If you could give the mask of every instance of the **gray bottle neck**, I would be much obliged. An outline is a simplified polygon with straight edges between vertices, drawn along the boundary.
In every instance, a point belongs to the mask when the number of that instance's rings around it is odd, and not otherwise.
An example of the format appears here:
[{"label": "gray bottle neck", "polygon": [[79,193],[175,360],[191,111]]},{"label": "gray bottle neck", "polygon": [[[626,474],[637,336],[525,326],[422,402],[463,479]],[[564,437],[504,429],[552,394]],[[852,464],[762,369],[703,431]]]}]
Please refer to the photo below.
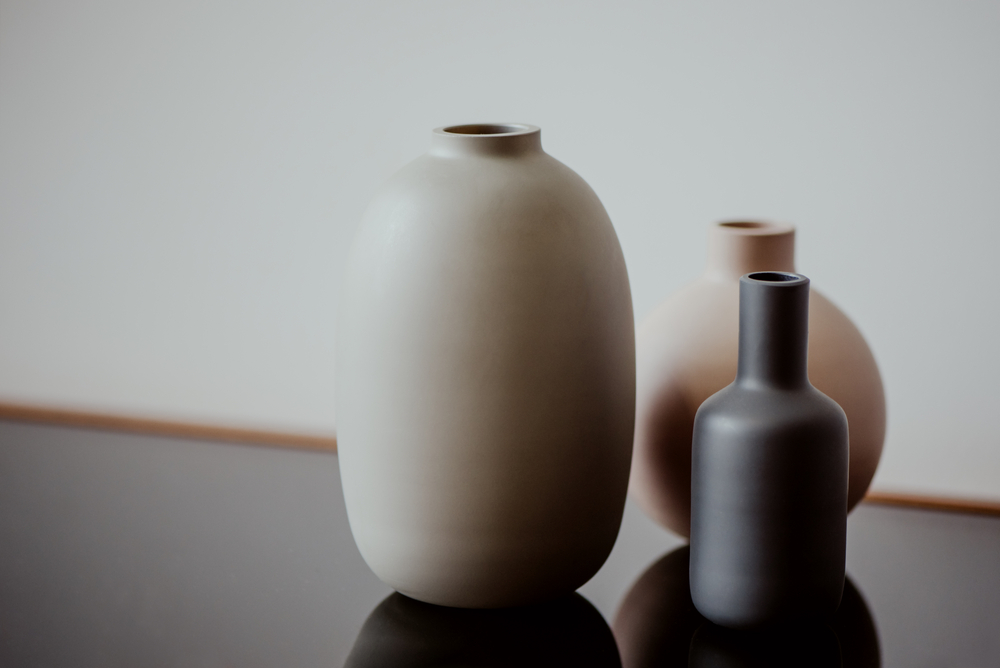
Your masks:
[{"label": "gray bottle neck", "polygon": [[807,369],[809,290],[809,279],[801,275],[785,272],[758,272],[744,275],[740,280],[739,348],[738,368],[736,381],[738,385],[785,389],[795,389],[809,386]]}]

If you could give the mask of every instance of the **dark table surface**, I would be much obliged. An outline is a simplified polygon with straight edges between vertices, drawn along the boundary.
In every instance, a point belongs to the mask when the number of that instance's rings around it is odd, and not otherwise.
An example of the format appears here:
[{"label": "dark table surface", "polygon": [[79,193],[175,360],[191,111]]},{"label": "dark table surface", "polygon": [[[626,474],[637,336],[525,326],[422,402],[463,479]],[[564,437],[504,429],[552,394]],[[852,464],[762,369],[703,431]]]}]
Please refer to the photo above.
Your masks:
[{"label": "dark table surface", "polygon": [[[515,665],[547,664],[614,665],[620,653],[624,665],[774,665],[770,638],[725,637],[704,626],[688,606],[682,541],[649,521],[629,502],[618,542],[603,569],[575,596],[529,610],[482,613],[433,608],[396,596],[367,569],[353,542],[345,516],[336,455],[0,421],[0,666],[311,666],[374,665]],[[777,640],[777,646],[794,648],[797,665],[843,665],[1000,667],[1000,518],[862,504],[849,518],[848,590],[837,621]]]}]

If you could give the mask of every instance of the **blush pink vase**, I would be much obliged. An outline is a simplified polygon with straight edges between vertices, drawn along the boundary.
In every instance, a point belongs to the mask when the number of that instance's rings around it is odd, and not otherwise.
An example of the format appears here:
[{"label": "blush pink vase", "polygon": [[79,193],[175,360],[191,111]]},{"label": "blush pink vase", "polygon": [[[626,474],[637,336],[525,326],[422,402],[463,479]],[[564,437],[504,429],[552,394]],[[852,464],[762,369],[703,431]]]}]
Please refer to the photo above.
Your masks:
[{"label": "blush pink vase", "polygon": [[[712,226],[709,237],[709,258],[705,273],[699,279],[671,295],[641,325],[637,334],[637,381],[635,438],[629,492],[651,518],[682,536],[690,535],[692,429],[696,412],[703,401],[734,381],[737,367],[739,301],[739,278],[748,272],[770,270],[794,272],[794,230],[792,226],[766,222],[726,222]],[[885,434],[886,414],[883,386],[874,357],[857,327],[830,301],[814,289],[810,293],[808,355],[808,373],[813,385],[840,405],[848,416],[850,448],[848,510],[854,507],[865,494],[879,462]]]}]

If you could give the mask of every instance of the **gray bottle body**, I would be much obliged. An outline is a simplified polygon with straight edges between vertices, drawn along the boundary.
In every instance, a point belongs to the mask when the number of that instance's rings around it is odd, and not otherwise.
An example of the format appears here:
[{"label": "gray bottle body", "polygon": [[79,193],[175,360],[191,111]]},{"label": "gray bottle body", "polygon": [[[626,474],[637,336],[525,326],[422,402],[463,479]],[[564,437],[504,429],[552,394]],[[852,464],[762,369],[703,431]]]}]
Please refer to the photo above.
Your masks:
[{"label": "gray bottle body", "polygon": [[846,416],[840,406],[809,384],[806,366],[809,280],[803,276],[781,272],[758,272],[741,278],[739,366],[736,381],[705,401],[696,414],[692,446],[691,589],[693,602],[701,614],[717,624],[733,628],[749,628],[790,621],[799,621],[834,614],[840,602],[845,574],[848,473],[848,433]]}]

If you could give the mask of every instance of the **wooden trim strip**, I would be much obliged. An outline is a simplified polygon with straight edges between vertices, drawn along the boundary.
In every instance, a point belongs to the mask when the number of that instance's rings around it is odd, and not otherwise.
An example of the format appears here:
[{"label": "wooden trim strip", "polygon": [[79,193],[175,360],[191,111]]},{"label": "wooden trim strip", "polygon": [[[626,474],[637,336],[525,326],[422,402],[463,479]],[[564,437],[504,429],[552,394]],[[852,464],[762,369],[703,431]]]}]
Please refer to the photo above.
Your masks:
[{"label": "wooden trim strip", "polygon": [[867,503],[907,507],[948,512],[954,512],[989,515],[1000,517],[1000,502],[975,499],[962,499],[889,492],[869,491],[863,500]]},{"label": "wooden trim strip", "polygon": [[[61,425],[94,429],[158,435],[197,440],[216,441],[337,452],[337,437],[226,427],[214,425],[132,417],[104,413],[43,407],[0,402],[0,420],[4,420]],[[1000,516],[1000,501],[961,499],[880,491],[869,491],[864,500],[866,503],[943,511]]]},{"label": "wooden trim strip", "polygon": [[5,420],[62,425],[102,430],[119,431],[142,434],[152,434],[187,439],[232,442],[238,443],[337,452],[336,437],[228,427],[214,425],[132,417],[103,413],[23,405],[0,402],[0,419]]}]

